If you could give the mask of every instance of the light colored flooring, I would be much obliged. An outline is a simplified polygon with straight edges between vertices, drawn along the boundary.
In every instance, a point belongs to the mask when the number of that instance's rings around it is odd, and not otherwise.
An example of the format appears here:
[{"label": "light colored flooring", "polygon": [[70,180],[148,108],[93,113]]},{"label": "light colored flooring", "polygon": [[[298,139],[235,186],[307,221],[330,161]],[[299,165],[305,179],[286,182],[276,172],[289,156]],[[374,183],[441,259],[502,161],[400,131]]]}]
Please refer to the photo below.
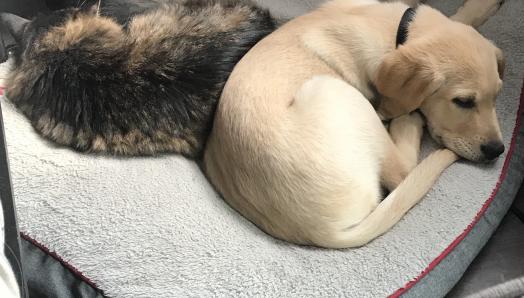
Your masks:
[{"label": "light colored flooring", "polygon": [[517,216],[520,209],[520,214],[524,214],[524,187],[522,187],[515,201],[513,208],[503,220],[497,230],[480,253],[472,263],[460,281],[447,296],[449,298],[459,298],[467,296],[498,284],[524,275],[524,219]]}]

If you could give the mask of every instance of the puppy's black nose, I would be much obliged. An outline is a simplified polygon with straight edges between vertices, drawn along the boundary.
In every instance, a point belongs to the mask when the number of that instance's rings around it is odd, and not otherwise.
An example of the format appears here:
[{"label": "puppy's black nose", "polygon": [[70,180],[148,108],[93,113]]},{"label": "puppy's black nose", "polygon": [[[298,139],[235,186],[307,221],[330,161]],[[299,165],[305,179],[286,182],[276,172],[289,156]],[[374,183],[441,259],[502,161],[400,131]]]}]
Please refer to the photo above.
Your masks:
[{"label": "puppy's black nose", "polygon": [[481,150],[484,155],[486,159],[491,160],[495,159],[503,153],[505,149],[504,144],[503,144],[499,141],[491,141],[487,143],[482,145],[481,146]]}]

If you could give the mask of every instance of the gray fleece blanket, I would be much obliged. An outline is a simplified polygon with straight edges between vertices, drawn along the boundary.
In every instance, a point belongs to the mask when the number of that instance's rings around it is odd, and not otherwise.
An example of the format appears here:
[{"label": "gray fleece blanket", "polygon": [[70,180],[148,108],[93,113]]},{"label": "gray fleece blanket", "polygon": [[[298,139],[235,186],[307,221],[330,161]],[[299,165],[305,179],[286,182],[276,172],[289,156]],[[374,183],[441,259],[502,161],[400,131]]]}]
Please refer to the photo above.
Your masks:
[{"label": "gray fleece blanket", "polygon": [[[34,132],[28,122],[3,98],[2,103],[14,190],[21,231],[55,252],[112,297],[245,296],[283,296],[305,297],[331,296],[378,297],[391,294],[417,276],[455,240],[473,220],[496,186],[504,161],[505,155],[492,165],[481,166],[465,162],[457,162],[445,172],[427,196],[402,219],[391,231],[360,249],[330,250],[292,245],[266,235],[234,211],[216,194],[195,163],[178,156],[165,156],[153,158],[119,158],[79,154],[44,141]],[[505,145],[509,145],[515,125],[524,70],[523,31],[524,0],[507,0],[498,13],[481,28],[481,32],[494,41],[503,49],[507,60],[505,83],[497,104]],[[459,1],[431,1],[448,14],[458,6]],[[306,10],[308,3],[295,3],[298,11]],[[433,147],[430,140],[425,140],[425,152]],[[266,1],[269,6],[278,2]]]}]

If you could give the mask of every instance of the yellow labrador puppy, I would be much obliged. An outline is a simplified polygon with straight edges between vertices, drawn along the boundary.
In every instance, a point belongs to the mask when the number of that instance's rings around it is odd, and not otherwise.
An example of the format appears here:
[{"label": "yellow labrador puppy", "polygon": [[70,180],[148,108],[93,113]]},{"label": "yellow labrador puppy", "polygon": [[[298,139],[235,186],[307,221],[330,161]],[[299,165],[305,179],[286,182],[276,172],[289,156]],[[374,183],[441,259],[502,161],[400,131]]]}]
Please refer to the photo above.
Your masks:
[{"label": "yellow labrador puppy", "polygon": [[[338,248],[361,246],[389,230],[430,188],[443,170],[457,159],[457,155],[476,161],[493,159],[504,151],[495,112],[495,98],[500,89],[503,60],[500,50],[465,23],[481,24],[484,20],[474,12],[490,16],[497,1],[471,0],[453,18],[461,22],[451,20],[427,5],[412,9],[402,3],[380,3],[376,1],[334,0],[308,15],[294,19],[256,45],[238,64],[228,80],[219,103],[213,130],[205,152],[204,167],[209,178],[230,205],[266,232],[278,238],[296,243]],[[450,149],[437,150],[417,165],[423,119],[416,113],[401,116],[391,122],[388,133],[370,102],[379,103],[379,112],[382,118],[396,117],[420,108],[434,138]],[[393,191],[381,202],[381,184]]]}]

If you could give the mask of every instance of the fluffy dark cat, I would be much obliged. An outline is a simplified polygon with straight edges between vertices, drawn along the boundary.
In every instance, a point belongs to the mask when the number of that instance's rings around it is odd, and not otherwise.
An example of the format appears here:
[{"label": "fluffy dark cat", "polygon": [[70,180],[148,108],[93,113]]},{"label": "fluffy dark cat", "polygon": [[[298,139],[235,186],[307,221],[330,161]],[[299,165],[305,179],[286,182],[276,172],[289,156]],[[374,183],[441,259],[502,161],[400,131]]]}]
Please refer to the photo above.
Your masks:
[{"label": "fluffy dark cat", "polygon": [[104,0],[82,8],[68,8],[55,11],[26,22],[12,15],[2,13],[0,19],[16,42],[10,49],[14,57],[14,67],[6,83],[6,95],[30,120],[35,129],[43,136],[57,143],[85,152],[96,152],[123,155],[147,155],[165,152],[174,152],[196,158],[200,156],[212,124],[214,111],[222,89],[233,67],[254,44],[275,29],[274,22],[269,13],[248,1],[230,0]]}]

